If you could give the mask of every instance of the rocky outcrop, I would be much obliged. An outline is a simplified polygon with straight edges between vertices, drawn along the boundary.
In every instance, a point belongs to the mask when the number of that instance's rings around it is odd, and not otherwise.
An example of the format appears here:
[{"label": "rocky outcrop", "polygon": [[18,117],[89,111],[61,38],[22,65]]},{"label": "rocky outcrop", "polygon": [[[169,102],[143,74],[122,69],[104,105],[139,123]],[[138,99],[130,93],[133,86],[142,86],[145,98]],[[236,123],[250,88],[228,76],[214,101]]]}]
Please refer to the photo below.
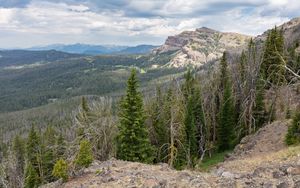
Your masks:
[{"label": "rocky outcrop", "polygon": [[183,32],[178,35],[168,37],[164,45],[154,50],[153,49],[153,53],[158,54],[169,52],[174,52],[174,56],[167,66],[173,67],[183,67],[189,65],[200,66],[206,63],[220,58],[225,50],[240,50],[249,42],[250,36],[234,33],[225,33],[217,31],[207,28],[203,27],[195,30],[196,31],[187,31]]},{"label": "rocky outcrop", "polygon": [[[246,35],[235,33],[221,32],[204,27],[194,30],[196,31],[186,31],[174,36],[169,36],[165,42],[165,44],[153,50],[153,54],[162,54],[167,52],[173,54],[171,61],[166,66],[173,67],[184,67],[190,65],[196,66],[200,66],[208,62],[213,61],[219,59],[224,51],[237,52],[241,52],[241,50],[245,49],[251,37]],[[300,43],[300,18],[295,18],[277,27],[282,30],[284,35],[285,40],[285,44],[287,48],[293,46],[296,42]],[[252,38],[258,44],[258,48],[263,48],[263,44],[270,29],[262,34]],[[300,47],[295,51],[300,53]]]}]

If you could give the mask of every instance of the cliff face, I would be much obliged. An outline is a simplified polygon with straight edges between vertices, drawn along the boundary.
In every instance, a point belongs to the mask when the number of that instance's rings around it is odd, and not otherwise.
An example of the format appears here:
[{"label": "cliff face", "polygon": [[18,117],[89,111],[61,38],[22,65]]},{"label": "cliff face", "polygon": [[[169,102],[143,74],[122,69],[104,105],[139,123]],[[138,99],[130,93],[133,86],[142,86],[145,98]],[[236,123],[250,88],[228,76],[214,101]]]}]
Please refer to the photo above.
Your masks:
[{"label": "cliff face", "polygon": [[183,67],[189,65],[200,66],[210,61],[216,60],[221,57],[223,52],[227,50],[239,50],[243,48],[247,44],[251,37],[245,35],[234,33],[225,33],[217,31],[207,28],[203,27],[195,30],[196,31],[187,31],[183,32],[178,35],[168,37],[164,45],[154,50],[153,49],[153,53],[158,54],[169,52],[174,52],[174,56],[167,66],[174,67]]},{"label": "cliff face", "polygon": [[[239,52],[244,49],[247,45],[251,37],[243,34],[222,32],[203,27],[195,30],[196,31],[186,31],[174,36],[169,36],[165,42],[165,44],[153,50],[153,54],[162,54],[168,52],[173,54],[171,61],[166,66],[173,67],[184,67],[189,65],[196,66],[200,66],[208,62],[213,61],[219,59],[224,51],[230,51]],[[285,40],[285,44],[287,48],[293,46],[296,42],[300,43],[300,18],[295,18],[277,27],[282,30],[284,35]],[[267,35],[270,30],[268,30],[259,36],[253,37],[254,41],[262,48]],[[300,53],[300,47],[295,51]]]}]

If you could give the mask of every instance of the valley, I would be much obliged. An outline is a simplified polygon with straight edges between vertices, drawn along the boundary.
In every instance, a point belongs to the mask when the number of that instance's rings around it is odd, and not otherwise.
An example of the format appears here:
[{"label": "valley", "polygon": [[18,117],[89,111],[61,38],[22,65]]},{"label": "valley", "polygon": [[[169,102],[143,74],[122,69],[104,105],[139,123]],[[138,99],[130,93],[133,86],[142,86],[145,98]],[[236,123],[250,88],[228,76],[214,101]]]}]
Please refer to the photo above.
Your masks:
[{"label": "valley", "polygon": [[300,18],[294,18],[287,22],[269,29],[257,36],[252,36],[231,32],[223,32],[205,27],[171,34],[161,46],[149,45],[126,46],[121,45],[57,44],[14,50],[0,50],[0,187],[50,188],[63,187],[219,187],[270,187],[295,188],[300,186],[300,136],[300,49]]}]

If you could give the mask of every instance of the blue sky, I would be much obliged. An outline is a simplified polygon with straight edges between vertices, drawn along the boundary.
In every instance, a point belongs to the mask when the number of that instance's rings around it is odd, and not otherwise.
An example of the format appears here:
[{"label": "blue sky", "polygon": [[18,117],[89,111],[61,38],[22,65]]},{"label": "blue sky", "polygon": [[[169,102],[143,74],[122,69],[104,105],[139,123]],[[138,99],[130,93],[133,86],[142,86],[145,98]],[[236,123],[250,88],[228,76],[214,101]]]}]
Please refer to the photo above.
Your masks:
[{"label": "blue sky", "polygon": [[224,1],[218,0],[0,0],[0,48],[26,47],[60,43],[70,44],[75,43],[104,44],[134,45],[141,44],[162,44],[167,36],[177,34],[185,30],[192,30],[204,26],[212,28],[217,30],[229,32],[237,32],[252,35],[256,35],[260,34],[267,29],[287,21],[294,17],[300,16],[300,0],[228,0]]}]

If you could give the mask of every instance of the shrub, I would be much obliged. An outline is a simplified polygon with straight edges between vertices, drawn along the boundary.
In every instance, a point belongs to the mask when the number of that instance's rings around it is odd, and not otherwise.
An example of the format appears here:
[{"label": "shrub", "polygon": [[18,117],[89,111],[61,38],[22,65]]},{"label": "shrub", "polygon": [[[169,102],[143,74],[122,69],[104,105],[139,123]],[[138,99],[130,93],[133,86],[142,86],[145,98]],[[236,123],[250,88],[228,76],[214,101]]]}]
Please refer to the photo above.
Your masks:
[{"label": "shrub", "polygon": [[62,181],[67,181],[68,177],[68,165],[66,161],[62,159],[60,159],[55,163],[52,173],[52,175],[57,178],[61,178],[64,180]]},{"label": "shrub", "polygon": [[93,161],[93,157],[92,148],[90,142],[87,140],[82,140],[80,143],[80,148],[75,161],[75,164],[79,166],[80,167],[88,167]]},{"label": "shrub", "polygon": [[289,126],[288,132],[285,139],[286,144],[289,145],[299,144],[300,142],[300,111],[296,113],[293,119],[292,125],[290,125],[290,128]]}]

